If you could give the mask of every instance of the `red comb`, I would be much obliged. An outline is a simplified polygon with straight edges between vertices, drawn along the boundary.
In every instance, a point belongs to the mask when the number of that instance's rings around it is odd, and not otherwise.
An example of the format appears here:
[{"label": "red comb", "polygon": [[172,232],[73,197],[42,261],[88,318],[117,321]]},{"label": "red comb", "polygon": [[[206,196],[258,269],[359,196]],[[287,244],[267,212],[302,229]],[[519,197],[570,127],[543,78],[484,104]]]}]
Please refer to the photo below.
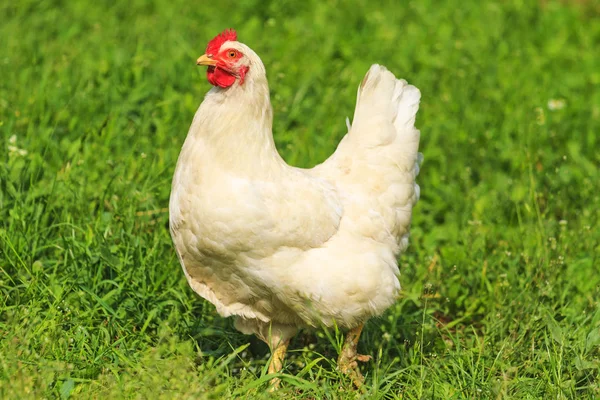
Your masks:
[{"label": "red comb", "polygon": [[221,33],[211,40],[207,45],[206,54],[216,54],[219,50],[223,43],[227,41],[233,41],[237,40],[237,34],[235,30],[231,29],[226,29]]}]

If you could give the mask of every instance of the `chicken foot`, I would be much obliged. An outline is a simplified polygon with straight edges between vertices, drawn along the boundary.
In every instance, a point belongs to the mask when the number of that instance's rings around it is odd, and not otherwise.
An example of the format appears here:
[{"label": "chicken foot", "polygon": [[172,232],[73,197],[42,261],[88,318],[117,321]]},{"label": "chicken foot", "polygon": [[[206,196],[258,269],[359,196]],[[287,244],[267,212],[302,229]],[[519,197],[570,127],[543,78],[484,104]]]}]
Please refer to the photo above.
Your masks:
[{"label": "chicken foot", "polygon": [[[270,363],[268,369],[268,373],[271,374],[277,373],[281,371],[283,367],[283,362],[286,354],[290,339],[278,341],[278,344],[271,349],[272,355]],[[272,378],[270,381],[270,386],[269,391],[273,391],[279,388],[280,382],[281,382],[280,378]]]},{"label": "chicken foot", "polygon": [[361,324],[347,332],[346,338],[338,359],[338,369],[342,372],[350,377],[354,385],[358,388],[360,388],[364,382],[364,378],[358,367],[358,361],[365,362],[370,360],[372,356],[357,354],[357,346],[364,324]]}]

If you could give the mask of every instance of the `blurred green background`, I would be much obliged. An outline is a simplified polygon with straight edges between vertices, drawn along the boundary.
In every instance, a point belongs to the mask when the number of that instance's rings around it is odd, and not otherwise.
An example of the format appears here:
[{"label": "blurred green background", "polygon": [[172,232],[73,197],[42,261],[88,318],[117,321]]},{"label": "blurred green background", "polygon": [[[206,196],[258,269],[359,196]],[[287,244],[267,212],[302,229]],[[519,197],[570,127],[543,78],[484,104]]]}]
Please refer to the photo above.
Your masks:
[{"label": "blurred green background", "polygon": [[[133,1],[126,2],[84,1],[3,1],[0,9],[0,398],[254,398],[269,397],[318,398],[600,398],[600,2],[596,1],[311,1]],[[294,340],[281,391],[266,395],[266,350],[241,334],[189,289],[176,259],[168,233],[168,196],[175,162],[194,113],[209,87],[204,70],[194,65],[210,39],[229,26],[260,55],[267,69],[275,115],[274,132],[279,151],[290,164],[308,167],[327,159],[345,132],[344,118],[353,114],[357,86],[371,63],[381,63],[422,90],[422,100],[418,120],[425,160],[419,180],[422,196],[415,210],[410,249],[400,259],[403,296],[386,314],[368,323],[359,349],[375,358],[364,366],[367,382],[364,393],[353,391],[350,383],[335,370],[337,332],[304,333]]]}]

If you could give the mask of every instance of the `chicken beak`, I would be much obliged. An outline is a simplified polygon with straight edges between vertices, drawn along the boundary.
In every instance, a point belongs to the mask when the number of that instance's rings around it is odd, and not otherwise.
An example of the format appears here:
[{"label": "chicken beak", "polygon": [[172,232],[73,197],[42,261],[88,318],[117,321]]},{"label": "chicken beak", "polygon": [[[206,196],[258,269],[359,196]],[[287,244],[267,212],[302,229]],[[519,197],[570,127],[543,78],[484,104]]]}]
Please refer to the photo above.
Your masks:
[{"label": "chicken beak", "polygon": [[204,66],[214,66],[217,64],[216,60],[214,60],[209,56],[205,54],[204,54],[198,58],[197,61],[197,65]]}]

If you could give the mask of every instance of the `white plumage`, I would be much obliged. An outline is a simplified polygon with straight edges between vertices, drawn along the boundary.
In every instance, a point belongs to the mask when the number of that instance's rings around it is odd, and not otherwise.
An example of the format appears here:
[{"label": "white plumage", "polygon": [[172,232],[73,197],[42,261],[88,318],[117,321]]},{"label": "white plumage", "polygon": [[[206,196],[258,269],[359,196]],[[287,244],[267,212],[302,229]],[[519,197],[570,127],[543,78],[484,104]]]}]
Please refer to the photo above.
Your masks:
[{"label": "white plumage", "polygon": [[354,118],[347,134],[329,159],[310,170],[288,166],[276,151],[272,134],[272,112],[265,70],[260,58],[248,47],[234,40],[227,40],[220,47],[221,51],[238,51],[242,56],[232,65],[246,68],[231,86],[211,89],[197,111],[180,154],[173,180],[170,204],[170,229],[178,256],[190,286],[201,296],[214,304],[220,316],[236,316],[236,327],[243,332],[256,334],[272,346],[289,339],[302,326],[336,325],[352,328],[381,313],[394,302],[399,291],[397,256],[407,247],[412,208],[419,196],[419,187],[415,182],[421,160],[418,150],[419,132],[414,126],[420,98],[420,90],[393,76],[384,66],[373,65],[359,87]]}]

